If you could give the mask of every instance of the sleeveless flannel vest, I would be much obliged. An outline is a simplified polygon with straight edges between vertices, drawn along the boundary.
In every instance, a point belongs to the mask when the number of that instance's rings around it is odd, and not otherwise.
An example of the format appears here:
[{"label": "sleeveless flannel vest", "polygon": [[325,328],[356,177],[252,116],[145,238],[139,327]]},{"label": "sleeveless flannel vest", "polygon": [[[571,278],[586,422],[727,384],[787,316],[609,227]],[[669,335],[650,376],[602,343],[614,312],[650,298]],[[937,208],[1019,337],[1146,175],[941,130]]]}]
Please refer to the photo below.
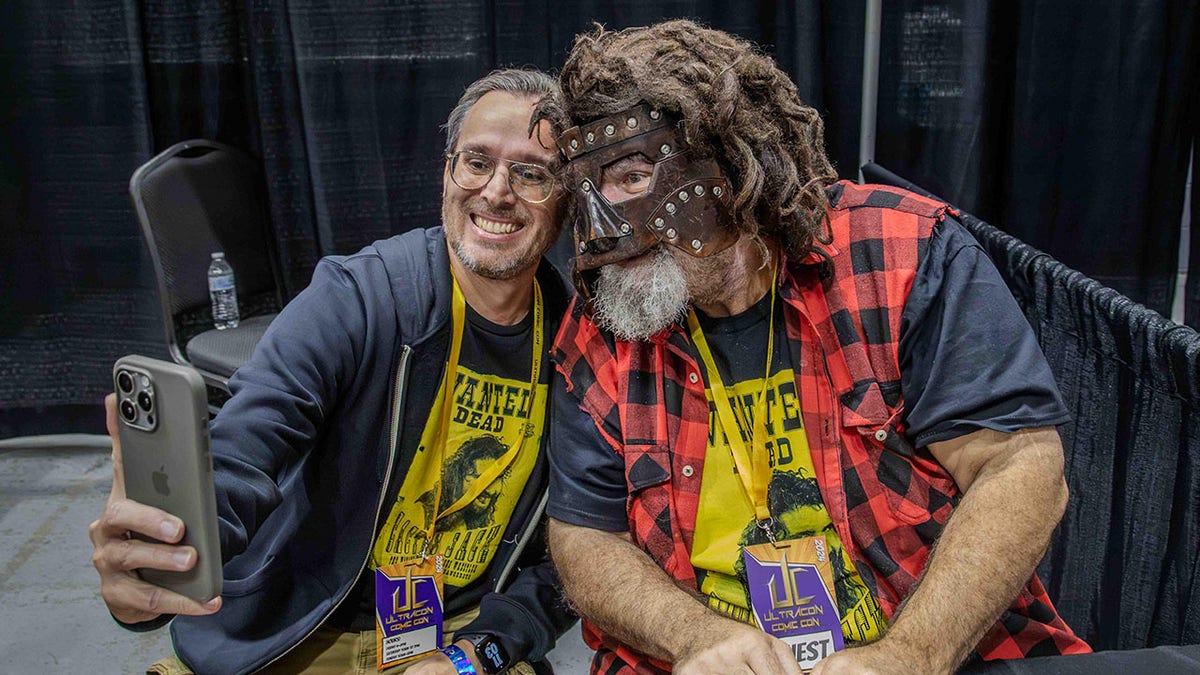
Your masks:
[{"label": "sleeveless flannel vest", "polygon": [[[948,207],[900,189],[840,182],[830,189],[832,244],[823,247],[829,259],[816,254],[781,266],[780,292],[807,435],[821,493],[841,541],[889,619],[913,590],[934,545],[959,498],[954,480],[926,449],[913,448],[903,433],[898,341],[902,311],[935,225],[944,218]],[[700,370],[686,331],[674,327],[643,343],[614,342],[573,306],[561,327],[553,356],[567,383],[615,451],[624,456],[628,493],[629,531],[633,541],[682,586],[696,589],[696,577],[690,561],[707,440],[708,408]],[[1036,574],[976,648],[983,659],[1089,652],[1090,648],[1059,617]],[[592,673],[664,673],[670,667],[637,653],[585,622],[584,638],[596,651]]]}]

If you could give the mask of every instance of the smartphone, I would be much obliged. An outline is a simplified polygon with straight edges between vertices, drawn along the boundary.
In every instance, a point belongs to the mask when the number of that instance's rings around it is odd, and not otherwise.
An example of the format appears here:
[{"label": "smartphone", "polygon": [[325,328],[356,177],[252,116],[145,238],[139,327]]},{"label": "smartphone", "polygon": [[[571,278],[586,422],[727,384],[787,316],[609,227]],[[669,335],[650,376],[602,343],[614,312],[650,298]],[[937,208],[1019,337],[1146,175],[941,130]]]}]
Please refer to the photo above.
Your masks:
[{"label": "smartphone", "polygon": [[186,526],[181,544],[193,546],[198,554],[196,565],[187,572],[141,569],[138,574],[146,581],[201,601],[220,595],[222,586],[221,553],[213,481],[212,461],[209,451],[208,411],[205,384],[197,371],[189,367],[137,355],[120,358],[114,365],[113,373],[118,409],[118,434],[121,445],[126,495],[129,499],[158,508],[180,518]]}]

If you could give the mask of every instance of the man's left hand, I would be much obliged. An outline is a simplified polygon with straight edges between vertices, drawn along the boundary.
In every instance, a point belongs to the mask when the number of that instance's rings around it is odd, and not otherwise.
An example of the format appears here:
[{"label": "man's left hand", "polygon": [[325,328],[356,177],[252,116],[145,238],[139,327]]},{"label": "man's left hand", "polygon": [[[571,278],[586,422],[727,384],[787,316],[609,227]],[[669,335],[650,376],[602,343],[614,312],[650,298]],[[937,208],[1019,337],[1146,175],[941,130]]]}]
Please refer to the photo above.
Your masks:
[{"label": "man's left hand", "polygon": [[917,655],[909,654],[904,650],[895,648],[884,639],[864,646],[850,648],[840,651],[816,664],[810,675],[840,675],[844,674],[867,675],[909,675],[913,673],[933,673],[938,672]]},{"label": "man's left hand", "polygon": [[[446,655],[440,651],[437,651],[414,662],[404,674],[408,675],[457,675],[457,669]],[[465,652],[475,669],[480,675],[484,672],[481,665],[476,657],[473,644],[465,640],[460,640],[454,643]]]}]

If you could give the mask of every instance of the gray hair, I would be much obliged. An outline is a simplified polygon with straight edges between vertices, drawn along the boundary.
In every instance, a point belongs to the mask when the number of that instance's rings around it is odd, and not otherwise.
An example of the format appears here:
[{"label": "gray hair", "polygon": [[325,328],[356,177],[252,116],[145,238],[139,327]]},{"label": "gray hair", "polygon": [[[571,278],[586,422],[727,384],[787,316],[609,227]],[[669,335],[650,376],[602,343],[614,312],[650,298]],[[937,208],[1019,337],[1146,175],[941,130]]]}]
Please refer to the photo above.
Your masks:
[{"label": "gray hair", "polygon": [[[502,91],[521,97],[527,97],[537,100],[557,92],[556,80],[543,72],[530,68],[519,69],[497,69],[469,85],[450,114],[443,128],[447,133],[445,150],[448,154],[454,151],[465,119],[470,109],[485,95],[494,91]],[[530,133],[534,129],[531,122]]]}]

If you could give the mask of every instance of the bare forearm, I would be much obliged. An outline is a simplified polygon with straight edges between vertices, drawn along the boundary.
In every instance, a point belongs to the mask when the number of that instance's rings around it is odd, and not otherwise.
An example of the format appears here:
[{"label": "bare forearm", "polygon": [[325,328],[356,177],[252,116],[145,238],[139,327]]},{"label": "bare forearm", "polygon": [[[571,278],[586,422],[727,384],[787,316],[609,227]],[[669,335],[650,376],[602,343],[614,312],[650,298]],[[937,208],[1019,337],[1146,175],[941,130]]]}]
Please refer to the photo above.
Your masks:
[{"label": "bare forearm", "polygon": [[1067,492],[1062,476],[1062,449],[1052,429],[1048,435],[1035,432],[1023,437],[1018,451],[998,454],[971,477],[971,482],[935,547],[920,583],[889,629],[886,640],[927,662],[930,672],[951,672],[966,657],[1030,578],[1066,506]]},{"label": "bare forearm", "polygon": [[632,544],[624,534],[617,534],[571,525],[551,519],[549,530],[551,552],[568,599],[580,614],[600,628],[635,650],[665,662],[675,662],[689,651],[689,644],[710,625],[737,624],[708,610],[696,597],[679,587],[642,551]]}]

